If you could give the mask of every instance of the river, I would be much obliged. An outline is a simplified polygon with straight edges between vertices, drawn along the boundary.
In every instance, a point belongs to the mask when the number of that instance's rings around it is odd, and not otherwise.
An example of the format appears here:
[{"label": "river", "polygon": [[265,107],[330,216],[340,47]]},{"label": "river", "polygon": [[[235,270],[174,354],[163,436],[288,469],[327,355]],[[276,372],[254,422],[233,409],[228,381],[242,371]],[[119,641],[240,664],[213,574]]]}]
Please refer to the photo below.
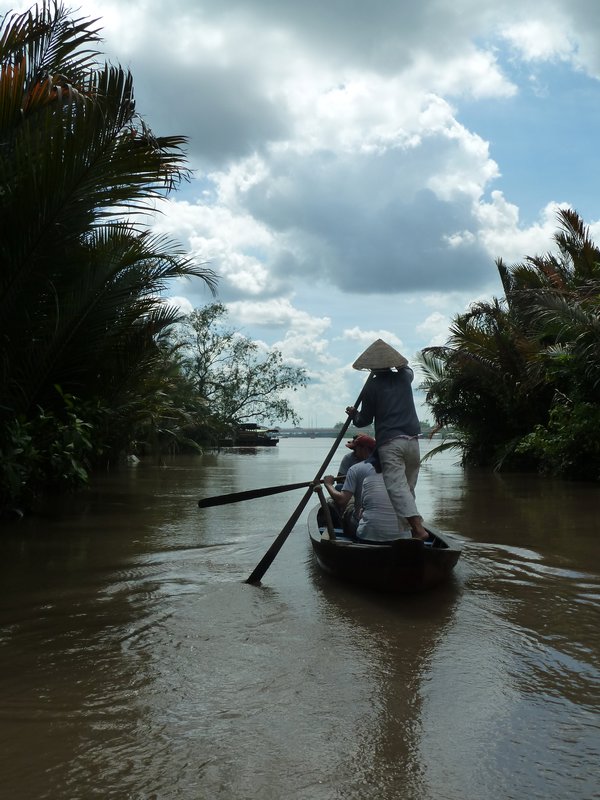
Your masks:
[{"label": "river", "polygon": [[[0,528],[0,794],[8,800],[172,800],[589,800],[600,797],[600,609],[599,486],[523,475],[497,475],[461,469],[448,452],[423,465],[417,488],[417,501],[426,521],[458,538],[464,551],[450,583],[426,594],[393,598],[355,590],[316,571],[306,533],[307,508],[258,587],[244,582],[302,499],[303,490],[199,510],[198,498],[313,478],[334,442],[329,439],[282,439],[277,447],[175,458],[162,465],[143,463],[96,477],[89,489],[48,509],[46,514]],[[331,461],[333,473],[343,454],[343,445]]]}]

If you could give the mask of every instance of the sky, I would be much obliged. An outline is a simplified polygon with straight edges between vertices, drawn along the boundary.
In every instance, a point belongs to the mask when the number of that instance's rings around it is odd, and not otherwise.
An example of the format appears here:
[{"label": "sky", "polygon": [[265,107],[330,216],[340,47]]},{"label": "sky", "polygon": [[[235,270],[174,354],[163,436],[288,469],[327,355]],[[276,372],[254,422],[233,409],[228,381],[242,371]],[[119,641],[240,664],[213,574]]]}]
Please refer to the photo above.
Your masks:
[{"label": "sky", "polygon": [[[600,147],[600,1],[592,0],[312,0],[97,0],[76,0],[75,15],[98,19],[103,57],[132,71],[137,110],[157,135],[186,135],[193,179],[158,207],[151,227],[174,238],[218,275],[217,300],[227,305],[230,325],[308,372],[309,386],[290,397],[305,426],[324,427],[346,420],[345,407],[354,402],[368,373],[354,371],[350,364],[378,337],[397,348],[415,369],[415,395],[421,420],[432,420],[419,387],[418,353],[427,346],[445,344],[451,320],[475,302],[503,295],[495,261],[511,263],[552,250],[559,207],[574,207],[600,242]],[[199,279],[178,281],[169,296],[186,311],[214,300],[203,283]],[[32,4],[3,6],[19,12]]]}]

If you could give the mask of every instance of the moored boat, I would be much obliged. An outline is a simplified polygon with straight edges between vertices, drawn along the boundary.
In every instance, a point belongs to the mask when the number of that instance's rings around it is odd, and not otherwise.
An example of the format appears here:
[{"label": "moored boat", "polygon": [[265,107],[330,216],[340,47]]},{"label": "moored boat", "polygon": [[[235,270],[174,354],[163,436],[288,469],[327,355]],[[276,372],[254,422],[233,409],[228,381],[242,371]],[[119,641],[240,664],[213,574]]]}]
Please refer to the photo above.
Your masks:
[{"label": "moored boat", "polygon": [[461,549],[439,534],[429,531],[430,539],[426,542],[414,539],[400,539],[388,542],[359,542],[345,537],[341,531],[336,531],[335,538],[330,537],[321,506],[317,506],[311,512],[308,520],[309,536],[316,560],[321,569],[337,577],[378,591],[404,593],[421,591],[432,587],[448,579],[461,554]]},{"label": "moored boat", "polygon": [[247,423],[239,425],[233,436],[219,440],[219,447],[265,447],[263,446],[273,447],[277,445],[279,441],[278,434],[280,429],[259,427],[256,423]]}]

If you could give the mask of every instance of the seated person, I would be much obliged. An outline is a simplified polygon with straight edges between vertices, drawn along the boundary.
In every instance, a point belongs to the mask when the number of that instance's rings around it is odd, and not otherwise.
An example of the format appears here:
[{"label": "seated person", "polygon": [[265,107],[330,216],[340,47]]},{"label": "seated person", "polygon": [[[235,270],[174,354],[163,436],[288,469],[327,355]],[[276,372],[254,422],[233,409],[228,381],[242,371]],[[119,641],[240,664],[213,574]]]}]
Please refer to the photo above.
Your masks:
[{"label": "seated person", "polygon": [[348,535],[354,537],[358,523],[358,519],[355,513],[360,508],[362,484],[365,476],[375,471],[373,465],[363,460],[370,457],[375,448],[375,439],[367,434],[359,434],[354,442],[354,450],[360,461],[349,468],[341,490],[337,490],[334,485],[334,476],[328,475],[323,478],[323,483],[333,502],[332,516],[335,525],[337,520],[341,519],[343,530]]},{"label": "seated person", "polygon": [[[353,438],[346,443],[346,447],[350,449],[350,452],[346,453],[342,459],[337,474],[338,478],[339,477],[344,479],[350,467],[359,462],[360,460],[355,451],[355,445],[356,441],[361,434],[356,434]],[[335,483],[335,487],[339,492],[343,485],[343,480]]]},{"label": "seated person", "polygon": [[365,477],[362,484],[361,501],[361,507],[356,534],[357,542],[362,539],[372,541],[388,541],[403,538],[411,538],[411,531],[407,520],[402,530],[395,511],[392,505],[384,483],[379,460],[375,454],[365,463],[372,463],[374,468],[373,472]]}]

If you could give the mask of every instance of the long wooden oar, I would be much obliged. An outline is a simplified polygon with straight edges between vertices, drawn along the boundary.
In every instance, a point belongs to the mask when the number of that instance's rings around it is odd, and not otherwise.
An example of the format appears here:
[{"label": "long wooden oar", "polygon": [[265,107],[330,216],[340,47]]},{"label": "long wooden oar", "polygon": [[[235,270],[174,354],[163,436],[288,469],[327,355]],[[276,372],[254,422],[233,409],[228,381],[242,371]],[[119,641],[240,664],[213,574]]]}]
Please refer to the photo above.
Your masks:
[{"label": "long wooden oar", "polygon": [[[318,484],[347,430],[352,418],[348,416],[326,458],[297,507],[284,527],[246,581],[251,584],[258,584],[273,561],[290,533],[313,494],[313,486]],[[366,387],[372,377],[372,373],[370,373],[353,407],[360,405]]]},{"label": "long wooden oar", "polygon": [[[278,493],[289,491],[300,488],[313,487],[315,483],[311,482],[306,482],[275,486],[226,494],[202,499],[198,501],[199,508],[205,508],[258,498]],[[336,483],[345,476],[339,476],[335,478]]]}]

